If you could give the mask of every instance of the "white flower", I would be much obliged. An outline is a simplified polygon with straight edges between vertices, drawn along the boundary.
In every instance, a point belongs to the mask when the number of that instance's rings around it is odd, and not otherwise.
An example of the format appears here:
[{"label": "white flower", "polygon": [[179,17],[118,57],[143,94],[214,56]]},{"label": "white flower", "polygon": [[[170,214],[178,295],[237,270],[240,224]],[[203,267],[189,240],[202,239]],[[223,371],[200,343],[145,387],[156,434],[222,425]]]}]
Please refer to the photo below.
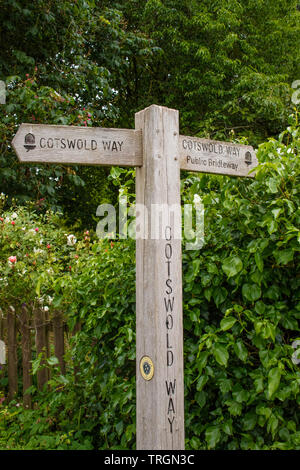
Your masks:
[{"label": "white flower", "polygon": [[18,216],[18,215],[15,211],[11,216],[12,219],[16,219]]},{"label": "white flower", "polygon": [[201,197],[197,194],[194,194],[193,203],[196,205],[200,204],[202,201]]},{"label": "white flower", "polygon": [[[48,297],[48,302],[50,305],[53,301],[53,296],[52,298],[49,294]],[[53,273],[53,270],[52,271]]]},{"label": "white flower", "polygon": [[9,223],[10,221],[9,217],[6,217],[5,220],[6,223]]},{"label": "white flower", "polygon": [[34,254],[39,255],[39,254],[42,255],[46,252],[45,251],[39,248],[35,248],[33,249],[34,253]]},{"label": "white flower", "polygon": [[67,244],[68,246],[72,246],[76,244],[77,240],[75,236],[71,234],[67,236]]},{"label": "white flower", "polygon": [[48,306],[44,306],[43,309],[46,313],[47,312],[49,311],[49,307]]}]

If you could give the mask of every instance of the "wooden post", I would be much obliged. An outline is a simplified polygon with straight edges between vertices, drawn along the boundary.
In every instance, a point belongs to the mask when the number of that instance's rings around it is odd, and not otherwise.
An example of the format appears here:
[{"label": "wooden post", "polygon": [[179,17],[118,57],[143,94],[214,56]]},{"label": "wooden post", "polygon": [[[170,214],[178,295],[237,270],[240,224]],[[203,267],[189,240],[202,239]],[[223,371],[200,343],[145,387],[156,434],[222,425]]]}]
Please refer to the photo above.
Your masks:
[{"label": "wooden post", "polygon": [[[44,309],[45,323],[45,330],[46,348],[46,357],[50,358],[49,357],[51,356],[50,339],[50,329],[51,329],[50,325],[50,321],[49,312],[45,310]],[[47,380],[49,381],[51,378],[51,371],[49,368],[47,371]]]},{"label": "wooden post", "polygon": [[[143,167],[136,169],[137,236],[136,247],[136,322],[137,400],[137,449],[170,450],[184,450],[184,405],[183,360],[182,293],[182,271],[181,250],[180,183],[180,166],[178,146],[179,140],[179,111],[153,105],[135,115],[135,129],[142,129],[143,141]],[[154,208],[165,203],[165,213],[161,222],[161,233],[153,235],[159,224],[153,219],[153,214],[158,215]],[[145,207],[144,218],[139,215],[139,203]],[[176,205],[175,214],[171,216],[172,205]]]},{"label": "wooden post", "polygon": [[[34,317],[36,333],[36,349],[37,355],[43,353],[43,358],[40,364],[45,366],[46,348],[46,337],[45,320],[44,311],[38,307],[34,309]],[[37,380],[38,390],[42,390],[47,381],[48,377],[48,373],[46,367],[44,367],[37,371]]]},{"label": "wooden post", "polygon": [[6,324],[6,318],[4,317],[4,313],[0,307],[0,341],[2,341],[2,345],[1,343],[0,348],[2,347],[3,349],[0,353],[0,357],[2,351],[2,359],[3,363],[2,364],[0,360],[0,379],[6,375],[6,365],[7,359],[6,361],[7,354],[7,350],[6,343],[7,345],[6,332],[7,331]]},{"label": "wooden post", "polygon": [[8,380],[9,384],[8,399],[10,401],[14,399],[17,394],[18,390],[18,381],[17,358],[17,354],[16,331],[16,322],[15,311],[13,307],[10,307],[7,314],[7,325],[8,347]]},{"label": "wooden post", "polygon": [[62,375],[65,375],[66,372],[64,356],[64,328],[62,315],[60,312],[56,312],[53,317],[53,326],[54,340],[55,356],[58,358]]},{"label": "wooden post", "polygon": [[[77,362],[75,363],[74,364],[74,382],[76,383],[78,382],[78,378],[77,375],[80,370],[80,367]],[[72,331],[72,336],[75,336],[80,330],[81,332],[81,322],[78,321],[75,325]]]},{"label": "wooden post", "polygon": [[25,394],[26,390],[32,385],[31,366],[31,338],[29,321],[28,312],[26,306],[22,304],[21,317],[21,331],[22,339],[21,337],[22,351],[22,356],[23,378],[23,403],[25,408],[31,408],[31,397],[29,394]]},{"label": "wooden post", "polygon": [[0,309],[0,339],[3,340],[4,340],[5,323],[5,320],[3,312],[1,308]]}]

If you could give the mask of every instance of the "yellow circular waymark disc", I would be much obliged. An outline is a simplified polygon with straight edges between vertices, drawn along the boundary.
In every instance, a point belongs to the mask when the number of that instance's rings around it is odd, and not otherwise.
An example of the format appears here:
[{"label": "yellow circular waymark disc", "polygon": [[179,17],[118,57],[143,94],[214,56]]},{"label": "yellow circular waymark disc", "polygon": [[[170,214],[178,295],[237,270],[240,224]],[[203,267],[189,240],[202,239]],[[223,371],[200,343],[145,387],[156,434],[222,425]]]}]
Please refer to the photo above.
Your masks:
[{"label": "yellow circular waymark disc", "polygon": [[152,379],[154,374],[154,365],[150,357],[146,356],[143,356],[140,362],[140,371],[143,378],[148,381]]}]

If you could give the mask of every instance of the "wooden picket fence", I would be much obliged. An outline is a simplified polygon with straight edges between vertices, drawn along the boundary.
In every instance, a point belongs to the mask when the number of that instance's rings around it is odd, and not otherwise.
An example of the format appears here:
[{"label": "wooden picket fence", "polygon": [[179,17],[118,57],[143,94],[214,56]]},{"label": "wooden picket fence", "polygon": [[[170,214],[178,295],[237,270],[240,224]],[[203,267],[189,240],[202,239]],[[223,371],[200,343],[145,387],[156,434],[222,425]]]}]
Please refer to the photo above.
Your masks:
[{"label": "wooden picket fence", "polygon": [[[19,369],[22,369],[23,405],[30,409],[32,405],[32,399],[31,395],[25,392],[32,384],[32,362],[35,352],[35,358],[42,354],[41,365],[46,364],[46,360],[51,356],[51,348],[54,344],[54,355],[58,358],[61,375],[65,375],[66,371],[65,354],[65,348],[69,332],[66,324],[64,321],[62,313],[56,311],[50,319],[49,313],[40,307],[34,307],[31,311],[23,304],[18,314],[12,306],[5,314],[0,313],[0,339],[6,344],[6,351],[7,363],[0,373],[7,373],[8,381],[8,391],[7,402],[11,401],[18,396]],[[37,372],[37,387],[40,391],[50,378],[48,367],[41,367]],[[72,333],[73,335],[80,329],[80,325],[76,325]],[[20,363],[22,363],[22,367],[19,367]]]}]

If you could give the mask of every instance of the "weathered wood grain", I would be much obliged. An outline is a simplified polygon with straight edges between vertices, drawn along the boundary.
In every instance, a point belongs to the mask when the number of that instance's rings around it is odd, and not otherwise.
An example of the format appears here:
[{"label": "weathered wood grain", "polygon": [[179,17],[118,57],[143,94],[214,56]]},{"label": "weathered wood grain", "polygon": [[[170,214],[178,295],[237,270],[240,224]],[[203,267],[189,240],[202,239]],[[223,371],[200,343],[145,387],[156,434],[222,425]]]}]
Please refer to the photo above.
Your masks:
[{"label": "weathered wood grain", "polygon": [[[136,301],[137,401],[137,449],[184,449],[184,408],[183,385],[183,347],[181,242],[180,238],[176,238],[176,227],[181,228],[180,210],[172,218],[171,210],[173,205],[180,209],[180,172],[178,153],[179,124],[178,111],[154,105],[136,114],[136,129],[143,129],[143,168],[137,168],[136,181],[136,203],[145,205],[144,219],[140,218],[140,230],[136,235]],[[161,203],[165,205],[165,218],[161,223],[161,233],[157,233],[154,218],[150,216]],[[147,356],[152,360],[154,367],[153,377],[149,380],[145,379],[140,369],[142,358],[147,362]]]},{"label": "weathered wood grain", "polygon": [[25,393],[28,388],[32,386],[32,381],[31,370],[32,366],[31,359],[32,361],[31,352],[31,337],[30,330],[29,315],[26,306],[22,305],[21,313],[20,318],[21,342],[22,348],[22,358],[23,380],[23,403],[25,408],[31,408],[31,395]]},{"label": "weathered wood grain", "polygon": [[237,144],[229,142],[224,142],[185,136],[179,136],[180,169],[184,170],[207,173],[213,173],[234,176],[254,177],[255,173],[248,173],[257,166],[258,162],[254,150],[251,146]]},{"label": "weathered wood grain", "polygon": [[46,366],[46,354],[47,350],[46,339],[45,313],[42,309],[38,307],[34,309],[34,320],[36,335],[35,334],[36,344],[36,349],[37,355],[42,354],[42,359],[40,365],[42,366],[37,372],[37,381],[38,389],[42,390],[48,379],[48,372]]},{"label": "weathered wood grain", "polygon": [[130,129],[117,129],[103,128],[34,124],[29,124],[23,123],[19,128],[12,142],[13,147],[20,161],[26,163],[49,163],[83,165],[91,165],[108,166],[112,165],[130,167],[142,165],[142,157],[141,132]]},{"label": "weathered wood grain", "polygon": [[66,370],[64,356],[65,351],[64,344],[64,327],[62,314],[60,312],[56,312],[53,317],[53,326],[54,340],[55,356],[58,358],[61,371],[62,375],[66,375]]},{"label": "weathered wood grain", "polygon": [[9,385],[8,396],[8,401],[13,400],[17,394],[18,390],[18,385],[17,348],[17,341],[16,334],[17,336],[15,309],[11,306],[7,313],[7,327],[8,349],[8,381]]}]

